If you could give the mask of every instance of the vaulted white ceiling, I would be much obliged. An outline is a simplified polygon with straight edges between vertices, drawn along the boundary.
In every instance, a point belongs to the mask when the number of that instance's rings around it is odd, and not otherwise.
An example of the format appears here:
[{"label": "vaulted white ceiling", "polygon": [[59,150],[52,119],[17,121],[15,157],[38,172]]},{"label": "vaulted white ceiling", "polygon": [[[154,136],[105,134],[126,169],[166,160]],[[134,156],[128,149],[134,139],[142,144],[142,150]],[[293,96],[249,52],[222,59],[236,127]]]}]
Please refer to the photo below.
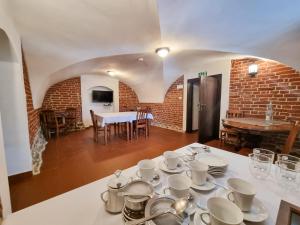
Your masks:
[{"label": "vaulted white ceiling", "polygon": [[[105,70],[116,70],[118,78],[134,88],[142,101],[158,102],[162,100],[165,92],[170,84],[179,76],[194,70],[200,62],[217,58],[232,56],[229,52],[241,54],[254,55],[277,60],[300,69],[300,0],[254,0],[248,1],[226,0],[93,0],[44,0],[40,1],[32,0],[8,0],[10,8],[21,36],[29,72],[35,107],[40,106],[45,92],[49,86],[63,79],[85,73],[92,73],[105,74]],[[165,60],[159,59],[154,53],[155,48],[168,45],[171,49],[171,55]],[[145,61],[139,62],[137,58],[143,56]],[[156,91],[152,91],[154,86]]]}]

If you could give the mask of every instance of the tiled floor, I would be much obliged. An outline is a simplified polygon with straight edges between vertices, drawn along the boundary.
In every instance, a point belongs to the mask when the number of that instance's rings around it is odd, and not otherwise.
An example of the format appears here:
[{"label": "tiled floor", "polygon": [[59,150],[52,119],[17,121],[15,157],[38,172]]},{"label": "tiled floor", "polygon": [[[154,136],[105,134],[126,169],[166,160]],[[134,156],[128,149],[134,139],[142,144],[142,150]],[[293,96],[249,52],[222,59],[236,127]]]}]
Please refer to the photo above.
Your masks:
[{"label": "tiled floor", "polygon": [[[13,211],[16,211],[86,184],[111,174],[117,169],[124,169],[134,165],[140,160],[146,158],[153,158],[159,155],[166,150],[173,150],[183,146],[197,141],[197,133],[186,134],[155,127],[152,127],[150,137],[146,139],[142,137],[137,140],[128,142],[124,139],[113,137],[110,143],[106,146],[101,143],[97,144],[93,142],[92,129],[72,133],[57,139],[50,140],[43,155],[43,165],[41,170],[41,174],[15,181],[10,184]],[[219,140],[208,142],[209,145],[223,148],[225,147],[219,145]],[[229,146],[227,150],[233,150]]]}]

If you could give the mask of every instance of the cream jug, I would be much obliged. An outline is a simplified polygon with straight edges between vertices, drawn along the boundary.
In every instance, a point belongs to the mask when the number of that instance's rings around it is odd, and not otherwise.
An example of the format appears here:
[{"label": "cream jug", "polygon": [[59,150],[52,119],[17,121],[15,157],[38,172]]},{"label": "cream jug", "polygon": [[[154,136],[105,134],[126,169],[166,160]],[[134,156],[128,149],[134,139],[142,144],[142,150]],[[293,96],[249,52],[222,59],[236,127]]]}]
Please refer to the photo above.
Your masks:
[{"label": "cream jug", "polygon": [[105,204],[105,207],[108,212],[113,213],[119,213],[122,211],[124,204],[124,196],[121,194],[128,183],[129,179],[121,175],[121,171],[119,170],[114,173],[115,177],[110,180],[109,179],[108,186],[108,190],[107,190],[101,194],[101,198]]}]

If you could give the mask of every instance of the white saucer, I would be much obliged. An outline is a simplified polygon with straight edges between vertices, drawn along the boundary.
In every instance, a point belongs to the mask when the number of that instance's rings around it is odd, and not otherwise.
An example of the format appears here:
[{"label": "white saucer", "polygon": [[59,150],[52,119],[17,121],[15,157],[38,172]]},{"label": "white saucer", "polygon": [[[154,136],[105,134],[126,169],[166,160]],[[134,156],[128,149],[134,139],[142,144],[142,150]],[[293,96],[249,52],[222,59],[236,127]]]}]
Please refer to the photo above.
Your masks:
[{"label": "white saucer", "polygon": [[199,161],[206,164],[210,167],[220,167],[225,168],[227,167],[229,163],[228,162],[225,158],[215,155],[211,153],[210,154],[200,155],[202,156],[198,158]]},{"label": "white saucer", "polygon": [[214,177],[209,174],[207,174],[207,181],[209,181],[202,185],[197,185],[193,183],[192,182],[191,188],[196,189],[194,190],[205,191],[209,191],[215,188],[216,186],[213,182],[215,181]]},{"label": "white saucer", "polygon": [[[162,180],[161,176],[158,171],[155,171],[155,175],[158,175],[159,177],[159,179],[155,180],[154,179],[150,181],[146,181],[149,183],[154,187],[156,187],[161,184],[161,180]],[[136,176],[140,179],[142,179],[140,173],[138,169],[136,172]]]},{"label": "white saucer", "polygon": [[[269,215],[267,210],[264,206],[264,205],[260,200],[255,197],[250,211],[246,212],[242,212],[244,215],[244,219],[245,221],[254,222],[261,222],[265,221],[268,217]],[[227,195],[229,192],[229,190],[222,189],[218,189],[217,193],[216,191],[216,196],[222,197],[227,199]]]},{"label": "white saucer", "polygon": [[[196,212],[195,212],[193,221],[194,225],[204,225],[206,224],[202,222],[200,218],[200,214],[204,212],[208,212],[201,209],[197,208]],[[242,225],[246,225],[243,221],[241,224]]]},{"label": "white saucer", "polygon": [[[185,211],[190,215],[193,215],[195,213],[196,209],[196,203],[194,202],[195,198],[194,193],[193,195],[191,188],[189,191],[189,198],[191,197],[192,199],[188,201],[188,205]],[[163,192],[162,196],[172,196],[172,198],[177,199],[178,199],[178,198],[172,195],[171,194],[169,190],[167,192]]]},{"label": "white saucer", "polygon": [[165,160],[161,160],[159,163],[159,168],[163,171],[169,173],[180,173],[184,171],[185,170],[184,167],[183,162],[180,161],[177,168],[176,168],[172,170],[168,169],[164,161]]},{"label": "white saucer", "polygon": [[216,177],[224,176],[225,173],[223,172],[209,172],[207,173],[213,176],[218,176]]}]

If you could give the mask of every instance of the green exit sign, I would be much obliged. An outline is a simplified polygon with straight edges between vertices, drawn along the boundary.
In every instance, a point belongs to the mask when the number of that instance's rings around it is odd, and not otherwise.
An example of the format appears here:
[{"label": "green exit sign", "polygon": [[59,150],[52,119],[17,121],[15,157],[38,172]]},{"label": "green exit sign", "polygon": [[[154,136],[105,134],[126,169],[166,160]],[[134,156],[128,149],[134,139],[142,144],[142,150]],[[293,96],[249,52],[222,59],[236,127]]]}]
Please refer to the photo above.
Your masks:
[{"label": "green exit sign", "polygon": [[207,75],[207,71],[202,71],[204,72],[199,72],[198,75],[200,77],[204,76],[205,78]]}]

